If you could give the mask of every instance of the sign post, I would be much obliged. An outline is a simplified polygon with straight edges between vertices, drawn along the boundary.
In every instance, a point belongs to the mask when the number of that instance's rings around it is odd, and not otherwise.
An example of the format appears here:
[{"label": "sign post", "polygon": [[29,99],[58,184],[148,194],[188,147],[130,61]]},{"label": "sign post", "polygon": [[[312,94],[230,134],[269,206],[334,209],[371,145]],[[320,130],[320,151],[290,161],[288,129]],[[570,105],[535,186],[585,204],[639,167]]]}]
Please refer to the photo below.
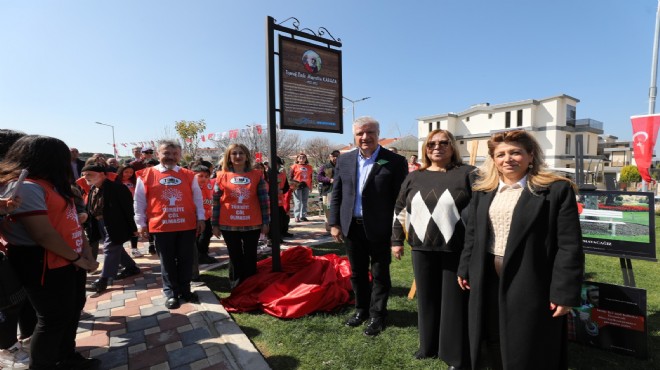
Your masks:
[{"label": "sign post", "polygon": [[[341,39],[335,39],[325,27],[321,27],[315,32],[308,28],[299,29],[300,21],[292,17],[275,24],[275,19],[269,16],[266,19],[266,52],[268,129],[269,133],[271,170],[268,175],[270,185],[269,190],[271,214],[272,268],[274,272],[281,271],[280,250],[281,229],[278,208],[278,194],[277,177],[279,164],[277,160],[277,112],[280,113],[279,128],[309,131],[317,131],[333,133],[343,133],[341,59]],[[288,34],[290,36],[279,35],[279,49],[275,50],[275,32]],[[279,109],[277,105],[276,86],[279,82]],[[286,27],[281,24],[293,20],[293,28]],[[279,66],[279,79],[276,79],[276,62]],[[330,38],[321,37],[327,34]]]}]

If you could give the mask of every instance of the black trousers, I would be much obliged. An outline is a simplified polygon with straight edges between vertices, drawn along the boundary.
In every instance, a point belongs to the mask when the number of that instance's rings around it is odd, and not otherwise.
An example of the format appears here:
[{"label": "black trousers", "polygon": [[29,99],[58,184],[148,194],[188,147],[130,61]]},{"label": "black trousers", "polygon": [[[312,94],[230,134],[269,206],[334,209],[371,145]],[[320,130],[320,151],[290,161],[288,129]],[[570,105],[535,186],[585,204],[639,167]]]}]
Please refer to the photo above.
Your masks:
[{"label": "black trousers", "polygon": [[44,269],[44,248],[36,246],[17,246],[9,248],[9,258],[19,278],[27,292],[29,301],[35,309],[37,316],[37,324],[31,339],[31,352],[30,369],[53,369],[58,362],[66,360],[75,353],[75,339],[80,315],[85,303],[85,284],[86,272],[70,265],[54,269]]},{"label": "black trousers", "polygon": [[32,335],[36,326],[37,320],[36,313],[28,299],[25,299],[23,302],[6,308],[1,311],[3,318],[0,322],[0,349],[7,349],[16,343],[17,339],[16,333],[17,325],[20,330],[20,335],[22,339],[26,339]]},{"label": "black trousers", "polygon": [[[391,287],[390,271],[391,255],[391,248],[390,241],[374,242],[367,239],[364,229],[364,225],[352,222],[346,239],[347,253],[352,270],[351,281],[356,301],[355,306],[357,312],[364,314],[368,312],[371,318],[383,318],[387,316],[387,303]],[[369,273],[370,269],[373,281],[369,282]]]},{"label": "black trousers", "polygon": [[229,277],[231,286],[235,287],[249,277],[256,273],[257,253],[257,247],[260,235],[260,229],[255,230],[243,231],[234,231],[222,230],[222,234],[226,244],[232,268],[232,273]]},{"label": "black trousers", "polygon": [[469,348],[467,322],[467,315],[468,293],[460,289],[456,279],[460,253],[454,252],[428,251],[412,250],[412,260],[417,291],[418,323],[420,346],[418,354],[422,357],[437,357],[450,365],[461,368],[469,368]]},{"label": "black trousers", "polygon": [[209,251],[210,240],[212,236],[212,232],[211,219],[206,219],[205,222],[205,229],[201,234],[197,236],[196,241],[197,250],[200,255],[208,255]]},{"label": "black trousers", "polygon": [[163,292],[167,298],[176,297],[190,293],[190,283],[192,278],[193,260],[193,248],[195,248],[195,239],[196,229],[182,231],[153,233],[156,248],[160,259],[163,284]]}]

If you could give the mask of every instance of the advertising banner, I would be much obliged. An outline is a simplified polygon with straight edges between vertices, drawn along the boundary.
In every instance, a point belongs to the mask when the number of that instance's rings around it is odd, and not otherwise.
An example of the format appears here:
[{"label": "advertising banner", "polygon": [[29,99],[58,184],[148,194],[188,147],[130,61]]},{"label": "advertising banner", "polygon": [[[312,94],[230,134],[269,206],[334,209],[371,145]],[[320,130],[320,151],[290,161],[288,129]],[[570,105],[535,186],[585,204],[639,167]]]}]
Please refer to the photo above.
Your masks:
[{"label": "advertising banner", "polygon": [[655,232],[654,198],[653,193],[639,192],[605,191],[583,191],[578,197],[578,208],[582,233],[583,246],[585,253],[606,255],[629,259],[638,259],[656,261]]},{"label": "advertising banner", "polygon": [[341,51],[279,35],[280,79],[280,101],[281,117],[280,128],[285,129],[339,133],[343,133],[342,87],[341,78]]},{"label": "advertising banner", "polygon": [[574,307],[567,317],[569,340],[595,347],[644,359],[648,357],[647,328],[647,297],[646,290],[635,288],[595,282],[585,282],[582,287],[582,301],[580,307]]}]

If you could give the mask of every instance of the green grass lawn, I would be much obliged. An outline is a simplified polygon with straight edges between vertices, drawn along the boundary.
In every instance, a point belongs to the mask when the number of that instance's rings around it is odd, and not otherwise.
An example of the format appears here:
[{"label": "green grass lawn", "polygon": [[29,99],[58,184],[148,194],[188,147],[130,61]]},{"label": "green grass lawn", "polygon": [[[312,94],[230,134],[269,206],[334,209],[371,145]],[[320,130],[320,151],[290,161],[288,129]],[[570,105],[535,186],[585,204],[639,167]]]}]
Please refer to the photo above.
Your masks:
[{"label": "green grass lawn", "polygon": [[[416,301],[406,299],[413,278],[410,253],[406,253],[401,261],[393,260],[391,268],[393,288],[388,305],[389,315],[387,329],[375,338],[364,337],[360,328],[349,328],[343,325],[346,317],[352,313],[352,307],[345,307],[335,312],[314,314],[300,319],[284,320],[275,318],[261,312],[237,314],[232,314],[233,318],[266,358],[271,367],[276,370],[291,369],[445,369],[446,365],[440,360],[415,360],[412,355],[417,349],[418,341]],[[652,262],[633,260],[637,288],[647,289],[648,307],[649,359],[645,361],[597,349],[569,343],[569,368],[574,369],[658,369],[660,365],[660,266]],[[618,258],[592,255],[586,255],[587,280],[617,284],[624,284]],[[220,298],[230,295],[226,268],[207,272],[202,278]],[[313,248],[316,255],[331,253],[346,255],[343,246],[331,243]]]}]

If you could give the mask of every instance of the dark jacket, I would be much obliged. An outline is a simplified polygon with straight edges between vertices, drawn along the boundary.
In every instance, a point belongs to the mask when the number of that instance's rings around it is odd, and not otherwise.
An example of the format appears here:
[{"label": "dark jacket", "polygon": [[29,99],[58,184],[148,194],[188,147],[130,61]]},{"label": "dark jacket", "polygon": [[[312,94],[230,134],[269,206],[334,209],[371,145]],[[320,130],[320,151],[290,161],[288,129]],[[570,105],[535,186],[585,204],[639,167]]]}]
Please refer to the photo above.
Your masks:
[{"label": "dark jacket", "polygon": [[317,179],[319,186],[319,192],[321,196],[326,196],[330,191],[331,193],[333,184],[332,185],[331,181],[334,176],[334,172],[335,166],[330,161],[320,167],[318,171]]},{"label": "dark jacket", "polygon": [[[549,302],[565,306],[575,306],[580,304],[580,292],[584,269],[584,257],[581,241],[581,232],[575,194],[569,183],[564,181],[556,181],[546,189],[533,194],[526,188],[522,193],[513,213],[510,233],[507,241],[499,287],[499,325],[503,364],[505,369],[557,369],[566,368],[566,346],[565,317],[553,318]],[[486,278],[488,255],[489,237],[489,208],[495,195],[494,192],[473,192],[465,238],[465,244],[457,274],[468,280],[471,287],[469,302],[469,334],[472,363],[476,368],[480,341],[485,338],[482,329],[484,321]]]},{"label": "dark jacket", "polygon": [[[389,242],[392,234],[392,223],[395,204],[401,185],[408,173],[406,159],[380,146],[380,150],[362,191],[362,207],[365,233],[368,239],[375,242]],[[353,215],[356,192],[357,170],[357,159],[358,151],[357,149],[340,156],[337,160],[335,171],[331,201],[329,223],[331,225],[340,225],[344,236],[347,236]]]},{"label": "dark jacket", "polygon": [[[125,186],[106,179],[102,184],[103,198],[103,220],[111,241],[118,244],[126,242],[133,236],[137,229],[134,219],[133,199],[130,190]],[[98,230],[98,222],[96,218],[90,216],[87,229],[90,241],[96,241],[100,239],[100,234]],[[91,195],[88,199],[88,209],[90,205]]]}]

